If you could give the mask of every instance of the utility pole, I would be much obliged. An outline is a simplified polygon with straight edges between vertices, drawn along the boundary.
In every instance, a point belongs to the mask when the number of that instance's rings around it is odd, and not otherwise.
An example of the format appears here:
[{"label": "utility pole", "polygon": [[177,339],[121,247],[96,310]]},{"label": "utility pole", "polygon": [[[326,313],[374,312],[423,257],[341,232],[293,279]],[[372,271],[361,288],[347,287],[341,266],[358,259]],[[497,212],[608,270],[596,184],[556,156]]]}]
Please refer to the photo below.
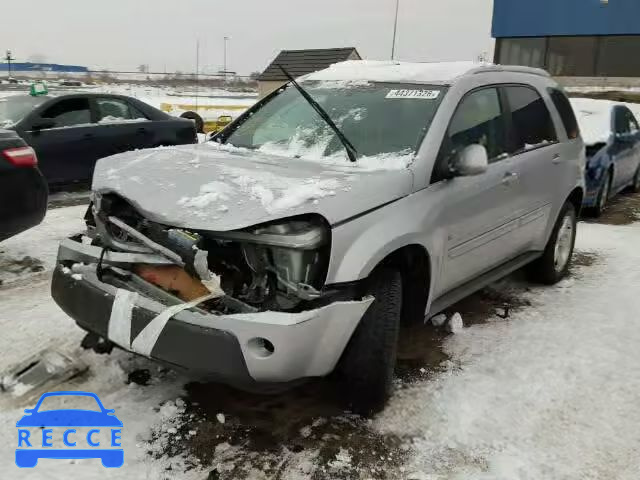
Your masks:
[{"label": "utility pole", "polygon": [[200,46],[199,37],[196,41],[196,62],[195,83],[196,83],[195,90],[195,108],[197,112],[198,107],[199,85],[199,62],[200,50]]},{"label": "utility pole", "polygon": [[229,37],[225,36],[224,39],[224,48],[223,65],[224,79],[226,84],[227,72],[227,44],[229,40]]},{"label": "utility pole", "polygon": [[12,57],[12,54],[10,50],[6,50],[6,54],[5,59],[7,61],[8,67],[8,78],[11,78],[11,62],[16,59]]},{"label": "utility pole", "polygon": [[399,8],[399,6],[400,0],[396,0],[395,18],[394,23],[393,35],[392,46],[391,59],[394,60],[395,58],[396,39],[398,22]]}]

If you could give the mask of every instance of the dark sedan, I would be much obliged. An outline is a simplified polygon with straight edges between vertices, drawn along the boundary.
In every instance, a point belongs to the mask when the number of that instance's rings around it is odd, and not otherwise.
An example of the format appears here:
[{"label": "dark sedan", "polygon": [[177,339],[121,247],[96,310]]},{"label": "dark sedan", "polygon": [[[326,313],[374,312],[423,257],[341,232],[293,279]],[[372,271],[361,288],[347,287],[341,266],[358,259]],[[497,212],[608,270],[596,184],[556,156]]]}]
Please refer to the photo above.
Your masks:
[{"label": "dark sedan", "polygon": [[193,121],[173,117],[134,98],[117,95],[82,93],[56,96],[42,96],[20,95],[0,99],[0,127],[14,130],[37,152],[40,169],[50,185],[55,185],[89,181],[92,177],[95,164],[99,159],[125,151],[169,145],[189,144],[198,142]]},{"label": "dark sedan", "polygon": [[37,158],[34,151],[14,132],[0,129],[0,241],[10,237],[40,223],[46,214],[48,192],[46,182],[37,167]]}]

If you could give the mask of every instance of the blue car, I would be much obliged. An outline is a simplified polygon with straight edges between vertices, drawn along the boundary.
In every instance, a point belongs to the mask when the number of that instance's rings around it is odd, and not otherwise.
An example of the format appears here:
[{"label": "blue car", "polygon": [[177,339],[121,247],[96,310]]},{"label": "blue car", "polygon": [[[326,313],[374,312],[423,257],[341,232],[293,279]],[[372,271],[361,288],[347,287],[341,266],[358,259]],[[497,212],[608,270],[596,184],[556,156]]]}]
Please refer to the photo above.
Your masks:
[{"label": "blue car", "polygon": [[629,187],[635,192],[640,192],[640,128],[634,115],[627,105],[604,100],[598,100],[582,98],[572,98],[571,102],[575,112],[586,147],[587,160],[585,178],[587,191],[582,205],[595,216],[600,216],[605,209],[609,200],[619,192]]},{"label": "blue car", "polygon": [[[23,468],[35,467],[39,458],[62,459],[73,459],[100,458],[104,467],[115,468],[122,466],[124,462],[123,448],[94,448],[99,446],[99,442],[95,441],[93,435],[100,433],[100,428],[111,429],[112,446],[121,447],[119,441],[123,424],[114,414],[114,410],[106,409],[96,394],[88,392],[52,392],[43,394],[34,408],[25,410],[25,415],[17,422],[18,432],[18,447],[16,451],[16,465]],[[71,409],[43,410],[42,405],[47,398],[60,396],[79,397],[91,397],[96,401],[98,410]],[[65,446],[70,448],[54,448],[52,436],[44,427],[92,427],[86,437],[89,448],[75,448],[77,441],[71,442],[70,435],[78,433],[72,428],[67,428],[63,436]],[[38,427],[42,429],[42,448],[38,448],[39,436],[31,439],[28,428]]]}]

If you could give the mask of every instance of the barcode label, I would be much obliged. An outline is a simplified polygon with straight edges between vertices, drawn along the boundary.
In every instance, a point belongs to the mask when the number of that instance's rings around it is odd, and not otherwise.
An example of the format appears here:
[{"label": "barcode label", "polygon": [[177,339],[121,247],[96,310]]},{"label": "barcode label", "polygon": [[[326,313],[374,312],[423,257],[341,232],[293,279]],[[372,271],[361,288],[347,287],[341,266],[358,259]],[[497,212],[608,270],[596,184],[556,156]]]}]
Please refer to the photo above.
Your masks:
[{"label": "barcode label", "polygon": [[436,90],[403,89],[396,89],[394,90],[390,90],[386,96],[386,98],[391,99],[420,99],[431,100],[439,98],[440,91]]}]

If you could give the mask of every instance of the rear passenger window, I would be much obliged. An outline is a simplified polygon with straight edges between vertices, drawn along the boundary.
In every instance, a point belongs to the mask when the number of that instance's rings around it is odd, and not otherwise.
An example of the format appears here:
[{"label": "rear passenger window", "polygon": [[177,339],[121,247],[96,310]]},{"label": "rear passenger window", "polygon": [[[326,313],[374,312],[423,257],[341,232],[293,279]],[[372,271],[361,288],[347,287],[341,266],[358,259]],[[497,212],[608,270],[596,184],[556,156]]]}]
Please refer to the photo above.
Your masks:
[{"label": "rear passenger window", "polygon": [[577,139],[579,134],[579,129],[576,117],[570,102],[565,93],[558,89],[549,87],[548,92],[560,116],[569,139]]},{"label": "rear passenger window", "polygon": [[99,121],[104,122],[131,119],[131,116],[128,103],[118,99],[102,98],[96,101],[99,113]]},{"label": "rear passenger window", "polygon": [[443,142],[432,181],[435,182],[446,178],[450,173],[448,169],[456,155],[466,147],[473,144],[479,144],[485,147],[491,162],[497,161],[501,155],[507,152],[506,135],[506,122],[502,110],[498,91],[495,87],[475,91],[467,95],[458,106],[451,120],[447,134]]},{"label": "rear passenger window", "polygon": [[551,143],[558,142],[558,137],[550,113],[544,101],[537,91],[529,87],[515,87],[505,87],[507,97],[512,114],[511,148],[510,152],[515,154]]},{"label": "rear passenger window", "polygon": [[131,104],[129,104],[129,108],[131,113],[131,118],[134,119],[147,119],[146,115],[135,106]]}]

